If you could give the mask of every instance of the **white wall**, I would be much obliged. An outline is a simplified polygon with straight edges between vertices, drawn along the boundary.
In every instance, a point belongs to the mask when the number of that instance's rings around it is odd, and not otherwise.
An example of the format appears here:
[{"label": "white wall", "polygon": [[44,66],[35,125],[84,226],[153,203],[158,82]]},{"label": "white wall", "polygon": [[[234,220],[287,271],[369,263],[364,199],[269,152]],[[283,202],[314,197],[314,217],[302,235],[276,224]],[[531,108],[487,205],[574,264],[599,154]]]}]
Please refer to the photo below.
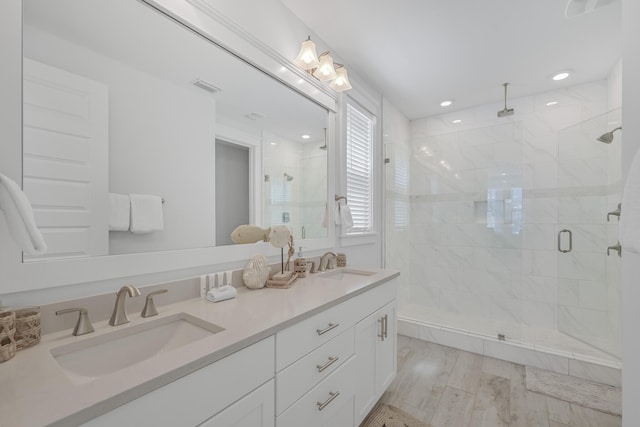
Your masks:
[{"label": "white wall", "polygon": [[212,246],[214,242],[214,204],[215,160],[214,141],[216,117],[214,99],[207,93],[196,88],[187,86],[181,87],[106,56],[97,53],[32,27],[26,27],[24,34],[24,52],[25,56],[105,84],[109,91],[109,191],[114,193],[159,195],[166,200],[163,207],[164,231],[141,235],[124,232],[109,232],[109,251],[110,255],[142,252]]},{"label": "white wall", "polygon": [[[638,325],[640,325],[640,287],[638,278],[640,277],[640,256],[625,251],[622,268],[623,325],[623,427],[636,427],[640,422],[640,359],[640,341],[638,333]],[[623,177],[626,177],[631,160],[640,147],[640,78],[640,12],[640,3],[636,0],[623,0],[623,86],[624,90],[622,95],[624,134],[623,157]]]}]

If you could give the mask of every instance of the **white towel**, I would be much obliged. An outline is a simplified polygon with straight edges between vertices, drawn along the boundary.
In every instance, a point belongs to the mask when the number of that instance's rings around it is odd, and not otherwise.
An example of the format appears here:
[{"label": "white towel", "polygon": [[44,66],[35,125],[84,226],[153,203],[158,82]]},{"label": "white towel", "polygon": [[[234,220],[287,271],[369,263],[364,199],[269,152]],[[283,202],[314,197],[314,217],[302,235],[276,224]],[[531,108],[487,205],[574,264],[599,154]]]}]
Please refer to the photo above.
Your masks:
[{"label": "white towel", "polygon": [[337,225],[341,225],[342,223],[341,213],[340,208],[340,203],[338,202],[335,208],[335,212],[334,214],[335,220],[335,224]]},{"label": "white towel", "polygon": [[131,208],[131,218],[130,231],[135,234],[144,234],[163,230],[163,222],[162,199],[160,196],[150,195],[130,194]]},{"label": "white towel", "polygon": [[620,242],[624,251],[636,253],[640,253],[640,149],[634,157],[631,164],[623,192],[622,199],[620,221],[618,229],[619,237]]},{"label": "white towel", "polygon": [[14,181],[4,175],[0,174],[0,210],[2,210],[11,235],[16,244],[25,252],[32,255],[46,253],[47,247],[42,235],[36,225],[31,204],[24,193]]},{"label": "white towel", "polygon": [[341,221],[342,226],[344,231],[350,231],[353,226],[353,221],[352,214],[350,208],[347,204],[346,204],[339,206]]},{"label": "white towel", "polygon": [[113,193],[109,193],[109,231],[128,231],[130,227],[130,199],[129,195]]}]

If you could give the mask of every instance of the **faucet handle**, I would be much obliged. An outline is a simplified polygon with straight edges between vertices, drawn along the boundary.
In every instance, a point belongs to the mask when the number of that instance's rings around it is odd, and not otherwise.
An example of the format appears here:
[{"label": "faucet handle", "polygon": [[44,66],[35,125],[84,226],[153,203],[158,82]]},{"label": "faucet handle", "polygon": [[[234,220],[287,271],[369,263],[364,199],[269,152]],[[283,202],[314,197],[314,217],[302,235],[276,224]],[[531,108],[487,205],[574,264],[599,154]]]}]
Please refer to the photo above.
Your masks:
[{"label": "faucet handle", "polygon": [[64,309],[55,312],[56,315],[59,315],[74,312],[79,312],[79,317],[74,329],[72,333],[74,336],[78,336],[94,332],[94,329],[88,316],[88,312],[85,308],[77,307],[72,308]]},{"label": "faucet handle", "polygon": [[160,294],[166,293],[169,291],[166,289],[162,289],[150,293],[146,296],[146,300],[145,305],[142,311],[141,316],[144,318],[155,316],[158,314],[154,301],[153,296]]}]

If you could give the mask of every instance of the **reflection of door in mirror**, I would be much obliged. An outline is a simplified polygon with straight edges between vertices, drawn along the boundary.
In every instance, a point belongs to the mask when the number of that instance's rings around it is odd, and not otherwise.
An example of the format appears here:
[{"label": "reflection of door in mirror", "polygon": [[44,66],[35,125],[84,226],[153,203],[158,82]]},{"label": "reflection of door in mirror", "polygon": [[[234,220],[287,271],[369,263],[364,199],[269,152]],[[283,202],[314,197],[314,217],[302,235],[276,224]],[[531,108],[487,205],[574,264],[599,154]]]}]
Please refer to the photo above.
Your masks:
[{"label": "reflection of door in mirror", "polygon": [[233,244],[230,235],[237,226],[250,223],[250,167],[250,150],[246,147],[216,139],[215,146],[215,207],[216,236],[215,241],[217,246]]}]

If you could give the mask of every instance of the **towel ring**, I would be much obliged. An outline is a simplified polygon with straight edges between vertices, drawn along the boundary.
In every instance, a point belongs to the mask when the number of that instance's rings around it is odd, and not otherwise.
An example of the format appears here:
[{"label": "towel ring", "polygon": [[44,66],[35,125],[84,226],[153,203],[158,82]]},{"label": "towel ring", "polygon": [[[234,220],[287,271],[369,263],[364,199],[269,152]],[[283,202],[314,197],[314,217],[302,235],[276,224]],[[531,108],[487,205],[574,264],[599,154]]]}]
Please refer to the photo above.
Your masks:
[{"label": "towel ring", "polygon": [[337,201],[339,205],[339,201],[342,199],[344,199],[346,205],[347,203],[348,205],[347,198],[348,197],[337,195],[336,193],[335,197],[335,201]]}]

